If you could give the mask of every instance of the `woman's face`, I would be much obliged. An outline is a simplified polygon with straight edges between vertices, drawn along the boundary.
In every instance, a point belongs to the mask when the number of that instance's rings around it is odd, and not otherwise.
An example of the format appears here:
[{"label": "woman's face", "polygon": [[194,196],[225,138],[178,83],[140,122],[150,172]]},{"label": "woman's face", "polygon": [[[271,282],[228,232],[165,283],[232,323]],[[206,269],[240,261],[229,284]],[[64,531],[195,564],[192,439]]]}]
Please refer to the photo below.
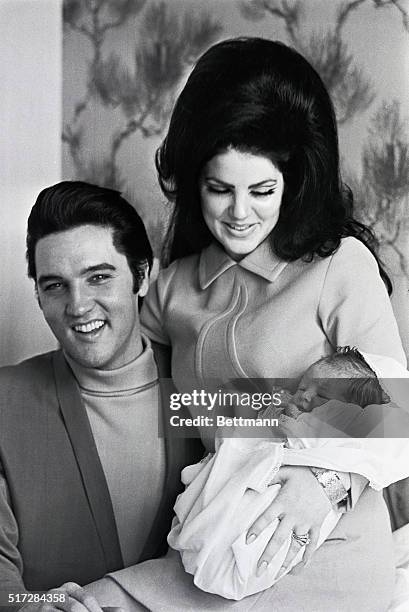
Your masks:
[{"label": "woman's face", "polygon": [[202,211],[205,222],[213,235],[222,245],[227,253],[235,260],[239,260],[251,252],[264,241],[276,225],[279,215],[284,186],[283,175],[270,159],[262,155],[243,152],[233,149],[228,149],[213,157],[204,167],[200,177],[199,183]]}]

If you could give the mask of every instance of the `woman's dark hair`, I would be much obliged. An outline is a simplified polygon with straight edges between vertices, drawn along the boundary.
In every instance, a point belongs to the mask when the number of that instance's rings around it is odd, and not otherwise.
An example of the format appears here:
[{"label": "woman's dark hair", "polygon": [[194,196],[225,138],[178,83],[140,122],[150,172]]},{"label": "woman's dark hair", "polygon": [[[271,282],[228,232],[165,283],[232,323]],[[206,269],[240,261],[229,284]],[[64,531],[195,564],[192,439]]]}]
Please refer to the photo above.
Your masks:
[{"label": "woman's dark hair", "polygon": [[323,257],[331,255],[338,247],[343,237],[354,236],[366,245],[377,259],[381,274],[390,292],[391,283],[374,252],[376,241],[372,231],[352,217],[353,201],[351,191],[341,182],[336,118],[330,97],[319,75],[299,53],[280,42],[257,38],[239,38],[220,42],[204,53],[195,66],[175,105],[167,135],[155,156],[160,185],[164,193],[175,205],[164,249],[164,263],[201,250],[213,240],[202,216],[198,183],[203,166],[216,154],[229,148],[266,156],[278,167],[284,177],[284,190],[278,222],[270,235],[270,243],[275,253],[284,260],[311,259],[316,255]]},{"label": "woman's dark hair", "polygon": [[35,249],[39,240],[47,235],[72,229],[82,225],[95,225],[111,228],[113,232],[113,244],[118,252],[125,255],[134,280],[134,291],[137,292],[145,276],[147,264],[150,271],[152,264],[152,251],[143,222],[133,206],[124,199],[119,192],[105,188],[78,181],[64,181],[45,189],[41,191],[31,211],[28,221],[26,242],[27,246],[28,275],[36,281]]}]

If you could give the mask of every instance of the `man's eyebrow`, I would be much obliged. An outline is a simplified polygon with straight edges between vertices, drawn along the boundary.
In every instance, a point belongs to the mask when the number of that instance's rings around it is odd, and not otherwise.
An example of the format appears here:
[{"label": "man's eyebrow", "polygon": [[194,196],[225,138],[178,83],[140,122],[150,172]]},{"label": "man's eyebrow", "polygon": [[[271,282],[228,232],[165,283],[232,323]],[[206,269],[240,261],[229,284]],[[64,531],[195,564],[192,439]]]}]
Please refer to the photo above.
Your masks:
[{"label": "man's eyebrow", "polygon": [[91,272],[96,272],[104,270],[107,270],[116,271],[116,267],[113,265],[106,262],[102,263],[87,267],[82,269],[80,273],[82,275],[84,275]]}]

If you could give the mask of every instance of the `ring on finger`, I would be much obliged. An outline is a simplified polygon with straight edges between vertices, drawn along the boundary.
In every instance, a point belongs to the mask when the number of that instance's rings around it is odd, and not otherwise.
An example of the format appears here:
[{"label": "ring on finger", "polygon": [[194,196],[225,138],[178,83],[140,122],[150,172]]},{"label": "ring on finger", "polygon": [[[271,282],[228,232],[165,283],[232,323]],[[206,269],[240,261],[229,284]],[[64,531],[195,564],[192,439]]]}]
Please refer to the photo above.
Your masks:
[{"label": "ring on finger", "polygon": [[308,532],[304,534],[298,534],[293,530],[291,534],[292,539],[298,544],[302,547],[307,545],[311,542],[310,537]]}]

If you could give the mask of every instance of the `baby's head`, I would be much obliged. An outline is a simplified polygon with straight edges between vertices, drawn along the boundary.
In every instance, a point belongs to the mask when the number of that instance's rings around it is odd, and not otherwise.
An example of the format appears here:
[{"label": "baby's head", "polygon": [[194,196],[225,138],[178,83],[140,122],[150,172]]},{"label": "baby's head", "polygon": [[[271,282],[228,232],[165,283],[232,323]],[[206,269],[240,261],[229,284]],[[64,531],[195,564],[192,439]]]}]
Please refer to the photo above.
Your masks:
[{"label": "baby's head", "polygon": [[382,389],[374,371],[370,367],[357,349],[347,347],[339,347],[333,355],[322,358],[310,366],[302,377],[294,397],[295,404],[302,410],[308,411],[332,399],[355,404],[364,407],[370,404],[381,404],[390,400]]}]

